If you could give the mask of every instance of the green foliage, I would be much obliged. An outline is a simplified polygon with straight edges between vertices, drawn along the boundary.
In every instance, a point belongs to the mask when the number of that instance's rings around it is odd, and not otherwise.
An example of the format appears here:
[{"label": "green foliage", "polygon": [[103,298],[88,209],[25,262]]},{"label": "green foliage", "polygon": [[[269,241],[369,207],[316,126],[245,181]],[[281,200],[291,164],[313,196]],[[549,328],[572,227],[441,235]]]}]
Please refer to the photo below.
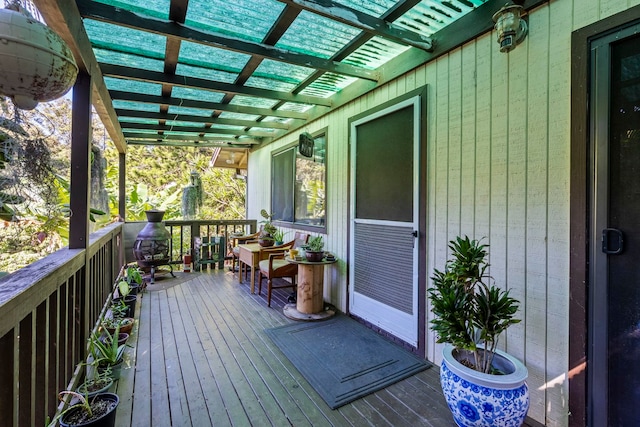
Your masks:
[{"label": "green foliage", "polygon": [[315,252],[319,252],[323,251],[324,245],[323,237],[319,235],[318,236],[314,236],[310,237],[307,243],[303,247],[308,251]]},{"label": "green foliage", "polygon": [[484,283],[492,279],[486,273],[489,265],[486,261],[488,246],[466,237],[458,237],[448,243],[453,257],[446,262],[444,271],[435,269],[431,278],[433,286],[428,289],[435,317],[432,321],[431,329],[437,333],[439,343],[446,342],[451,343],[454,347],[472,352],[475,360],[474,370],[486,373],[491,373],[491,365],[499,337],[510,325],[521,321],[514,318],[520,304],[517,300],[509,296],[509,292]]},{"label": "green foliage", "polygon": [[81,409],[85,414],[85,419],[90,419],[93,417],[93,413],[91,405],[87,396],[73,391],[68,390],[64,390],[59,393],[58,397],[60,401],[63,401],[66,395],[77,398],[77,403],[70,405],[62,411],[59,412],[48,424],[54,424],[64,416],[77,408]]},{"label": "green foliage", "polygon": [[121,362],[127,345],[125,344],[119,345],[118,340],[120,327],[117,325],[114,333],[110,334],[108,330],[104,329],[105,338],[101,340],[101,336],[96,332],[92,332],[89,343],[89,350],[97,365],[108,365],[112,366]]},{"label": "green foliage", "polygon": [[276,242],[284,242],[284,238],[285,234],[284,230],[280,229],[278,229],[274,232],[273,237]]},{"label": "green foliage", "polygon": [[260,210],[260,215],[265,219],[259,222],[264,225],[262,225],[262,232],[261,236],[264,238],[275,238],[274,234],[277,232],[277,228],[271,221],[273,214],[268,213],[265,209]]},{"label": "green foliage", "polygon": [[[231,169],[212,168],[209,163],[213,149],[209,148],[130,146],[127,152],[126,201],[126,221],[145,220],[144,211],[153,208],[165,210],[164,219],[181,219],[182,211],[182,183],[191,181],[191,171],[196,172],[199,176],[202,194],[207,196],[202,201],[199,217],[209,219],[245,219],[245,199],[246,183],[242,180],[234,179],[235,171]],[[114,148],[110,147],[103,153],[108,163],[105,184],[110,196],[110,209],[114,212],[118,212],[118,154]],[[198,196],[193,201],[198,205]]]}]

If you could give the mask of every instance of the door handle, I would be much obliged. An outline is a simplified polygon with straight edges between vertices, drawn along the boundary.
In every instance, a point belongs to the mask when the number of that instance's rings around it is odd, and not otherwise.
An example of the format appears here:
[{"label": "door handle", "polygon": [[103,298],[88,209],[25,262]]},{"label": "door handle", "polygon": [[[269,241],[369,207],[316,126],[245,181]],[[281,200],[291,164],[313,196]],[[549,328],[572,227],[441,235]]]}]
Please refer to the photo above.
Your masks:
[{"label": "door handle", "polygon": [[622,253],[624,246],[624,239],[622,231],[618,229],[612,228],[607,228],[602,230],[602,252],[606,254],[612,255],[616,255]]},{"label": "door handle", "polygon": [[417,238],[419,234],[417,230],[415,230],[412,232],[412,236],[416,238]]}]

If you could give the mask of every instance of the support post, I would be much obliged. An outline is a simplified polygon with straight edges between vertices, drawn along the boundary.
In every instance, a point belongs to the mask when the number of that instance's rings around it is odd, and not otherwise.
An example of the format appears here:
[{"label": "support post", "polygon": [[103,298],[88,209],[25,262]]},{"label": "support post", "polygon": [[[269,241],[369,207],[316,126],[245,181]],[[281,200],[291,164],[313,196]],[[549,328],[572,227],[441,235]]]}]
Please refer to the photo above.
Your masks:
[{"label": "support post", "polygon": [[126,157],[126,153],[119,153],[119,214],[121,221],[125,222],[126,218]]},{"label": "support post", "polygon": [[80,72],[73,89],[72,132],[71,143],[71,168],[70,201],[71,216],[69,226],[69,249],[86,249],[88,244],[89,224],[90,167],[92,131],[91,120],[91,76],[84,72]]}]

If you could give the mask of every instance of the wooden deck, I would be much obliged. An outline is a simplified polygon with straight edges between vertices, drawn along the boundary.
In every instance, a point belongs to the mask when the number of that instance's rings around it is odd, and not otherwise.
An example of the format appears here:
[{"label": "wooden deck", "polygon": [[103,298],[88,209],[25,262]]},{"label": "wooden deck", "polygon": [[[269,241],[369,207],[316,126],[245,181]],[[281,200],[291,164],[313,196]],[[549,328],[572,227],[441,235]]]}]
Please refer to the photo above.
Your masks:
[{"label": "wooden deck", "polygon": [[139,298],[138,312],[139,320],[130,339],[132,346],[116,390],[121,399],[117,412],[117,426],[262,426],[424,426],[451,427],[455,425],[440,390],[437,367],[433,367],[384,389],[332,411],[322,399],[264,333],[264,329],[294,322],[281,314],[289,289],[275,293],[271,308],[267,308],[265,290],[261,296],[249,294],[249,283],[238,284],[237,276],[228,271],[213,270],[205,273],[178,273],[178,279],[163,278]]}]

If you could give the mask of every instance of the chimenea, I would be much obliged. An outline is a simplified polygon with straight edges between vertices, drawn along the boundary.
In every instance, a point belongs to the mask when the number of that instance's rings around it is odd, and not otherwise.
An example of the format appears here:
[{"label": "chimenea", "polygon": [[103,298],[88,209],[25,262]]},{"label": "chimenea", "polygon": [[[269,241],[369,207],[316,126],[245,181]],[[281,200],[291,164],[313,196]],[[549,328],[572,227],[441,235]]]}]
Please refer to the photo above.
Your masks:
[{"label": "chimenea", "polygon": [[165,212],[158,210],[149,210],[145,212],[148,222],[138,234],[135,242],[133,246],[133,252],[138,265],[146,271],[150,269],[150,282],[154,284],[154,277],[156,266],[168,265],[172,276],[174,277],[171,264],[170,265],[169,246],[171,236],[165,227],[162,221]]}]

